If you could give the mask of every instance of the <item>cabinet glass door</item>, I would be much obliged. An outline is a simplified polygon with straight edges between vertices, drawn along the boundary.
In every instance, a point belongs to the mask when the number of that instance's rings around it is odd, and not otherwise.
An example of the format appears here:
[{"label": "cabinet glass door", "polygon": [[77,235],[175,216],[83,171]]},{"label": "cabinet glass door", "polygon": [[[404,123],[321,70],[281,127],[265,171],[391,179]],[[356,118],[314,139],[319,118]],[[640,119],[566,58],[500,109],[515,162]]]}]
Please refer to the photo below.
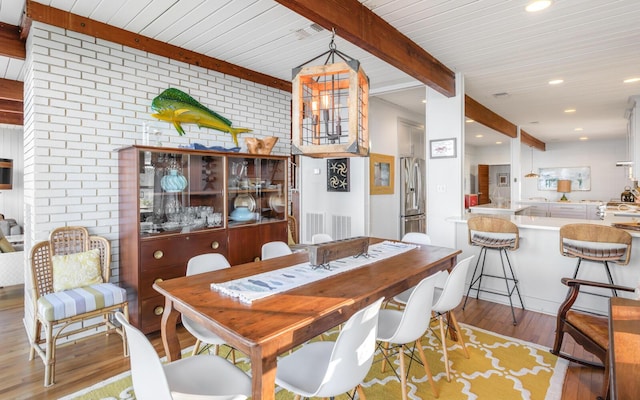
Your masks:
[{"label": "cabinet glass door", "polygon": [[216,155],[186,154],[157,151],[139,151],[140,169],[139,187],[140,191],[140,228],[142,236],[153,236],[165,233],[183,233],[206,229],[223,228],[225,224],[224,179],[224,158]]},{"label": "cabinet glass door", "polygon": [[279,221],[283,221],[286,217],[286,206],[287,202],[286,189],[286,158],[262,158],[235,156],[230,157],[228,159],[228,197],[229,227],[234,226]]}]

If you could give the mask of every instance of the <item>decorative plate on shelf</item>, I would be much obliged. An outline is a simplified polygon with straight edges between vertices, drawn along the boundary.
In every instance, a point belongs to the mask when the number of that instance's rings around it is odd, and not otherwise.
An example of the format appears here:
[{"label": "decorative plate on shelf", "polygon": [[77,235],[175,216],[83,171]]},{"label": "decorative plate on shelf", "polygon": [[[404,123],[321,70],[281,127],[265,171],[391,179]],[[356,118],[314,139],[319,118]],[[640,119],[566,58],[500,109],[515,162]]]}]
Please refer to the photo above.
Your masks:
[{"label": "decorative plate on shelf", "polygon": [[269,196],[269,205],[272,210],[277,213],[281,213],[284,212],[285,206],[285,202],[284,198],[285,197],[280,194],[273,194]]},{"label": "decorative plate on shelf", "polygon": [[234,208],[246,207],[247,208],[249,212],[255,212],[256,202],[254,198],[251,194],[245,193],[237,196],[234,201]]}]

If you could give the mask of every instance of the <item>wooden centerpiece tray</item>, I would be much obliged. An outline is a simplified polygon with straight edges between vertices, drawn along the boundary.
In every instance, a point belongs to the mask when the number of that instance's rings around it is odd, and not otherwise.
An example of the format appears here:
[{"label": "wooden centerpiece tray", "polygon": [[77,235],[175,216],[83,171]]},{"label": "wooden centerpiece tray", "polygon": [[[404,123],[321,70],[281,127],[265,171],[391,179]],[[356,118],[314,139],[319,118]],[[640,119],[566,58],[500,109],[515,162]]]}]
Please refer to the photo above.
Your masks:
[{"label": "wooden centerpiece tray", "polygon": [[617,222],[619,223],[614,223],[610,224],[614,227],[629,230],[640,231],[640,222]]}]

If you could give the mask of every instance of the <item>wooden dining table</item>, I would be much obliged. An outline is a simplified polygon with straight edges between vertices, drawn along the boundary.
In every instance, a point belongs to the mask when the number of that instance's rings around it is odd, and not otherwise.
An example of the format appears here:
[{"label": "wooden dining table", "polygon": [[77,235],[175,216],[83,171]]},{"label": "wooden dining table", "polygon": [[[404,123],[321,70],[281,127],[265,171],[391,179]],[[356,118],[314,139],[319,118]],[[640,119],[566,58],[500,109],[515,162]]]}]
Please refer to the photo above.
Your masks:
[{"label": "wooden dining table", "polygon": [[[301,252],[268,260],[244,264],[217,271],[172,279],[156,283],[152,286],[166,298],[161,327],[162,339],[168,362],[181,358],[181,347],[176,332],[176,324],[181,313],[217,334],[231,346],[243,352],[250,358],[252,374],[252,400],[271,400],[275,398],[275,379],[278,356],[344,322],[353,314],[381,297],[390,298],[419,283],[422,279],[439,271],[452,269],[461,250],[435,246],[423,245],[404,253],[286,291],[247,304],[211,289],[211,282],[220,283],[287,267],[308,261],[308,253]],[[372,244],[382,240],[371,238]]]}]

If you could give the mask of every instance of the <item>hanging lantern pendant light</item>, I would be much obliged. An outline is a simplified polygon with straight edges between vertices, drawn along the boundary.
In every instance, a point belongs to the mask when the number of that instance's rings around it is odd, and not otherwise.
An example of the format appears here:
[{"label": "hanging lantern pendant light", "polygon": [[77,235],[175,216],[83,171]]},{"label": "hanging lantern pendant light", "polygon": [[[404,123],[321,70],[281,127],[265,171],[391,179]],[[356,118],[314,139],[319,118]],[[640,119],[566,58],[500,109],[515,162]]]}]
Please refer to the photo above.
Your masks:
[{"label": "hanging lantern pendant light", "polygon": [[[309,61],[293,69],[292,95],[293,127],[292,150],[294,154],[301,154],[315,157],[368,155],[368,101],[369,81],[358,61],[337,50],[335,43],[335,30],[333,30],[329,50]],[[317,66],[304,66],[325,56],[324,64]]]}]

